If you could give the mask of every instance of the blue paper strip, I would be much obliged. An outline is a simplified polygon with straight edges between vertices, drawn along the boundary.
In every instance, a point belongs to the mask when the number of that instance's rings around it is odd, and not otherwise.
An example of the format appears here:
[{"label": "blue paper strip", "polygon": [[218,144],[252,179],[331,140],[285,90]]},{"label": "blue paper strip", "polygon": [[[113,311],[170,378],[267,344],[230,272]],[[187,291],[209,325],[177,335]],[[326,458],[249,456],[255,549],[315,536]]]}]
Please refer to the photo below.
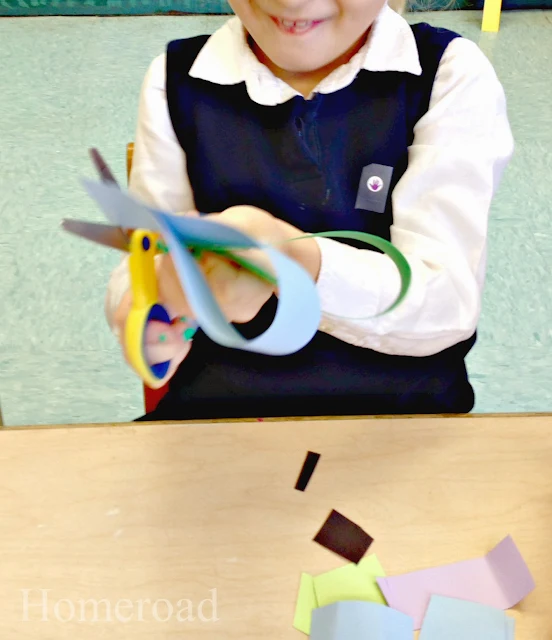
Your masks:
[{"label": "blue paper strip", "polygon": [[99,182],[83,179],[82,182],[85,189],[92,199],[96,201],[106,217],[113,225],[128,229],[142,229],[160,232],[159,227],[155,219],[151,214],[149,208],[138,202],[120,189],[118,185]]},{"label": "blue paper strip", "polygon": [[413,619],[402,613],[383,605],[371,602],[351,601],[341,601],[314,610],[312,615],[311,632],[310,636],[311,640],[412,640],[413,634]]},{"label": "blue paper strip", "polygon": [[440,596],[432,596],[425,616],[420,634],[419,640],[514,640],[515,620],[505,614],[503,610],[473,602]]}]

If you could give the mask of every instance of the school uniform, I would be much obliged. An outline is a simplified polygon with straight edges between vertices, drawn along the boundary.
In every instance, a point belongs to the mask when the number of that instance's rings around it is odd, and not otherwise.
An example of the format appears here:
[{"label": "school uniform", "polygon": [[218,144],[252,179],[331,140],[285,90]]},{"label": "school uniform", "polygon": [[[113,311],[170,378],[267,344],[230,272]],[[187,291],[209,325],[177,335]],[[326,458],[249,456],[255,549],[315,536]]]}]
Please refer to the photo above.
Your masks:
[{"label": "school uniform", "polygon": [[[489,62],[473,43],[452,32],[422,24],[412,26],[386,5],[373,25],[366,45],[347,63],[328,76],[306,99],[280,80],[255,58],[239,19],[233,18],[213,35],[176,41],[152,64],[142,91],[131,191],[148,203],[176,212],[194,209],[211,214],[242,203],[259,207],[307,232],[347,229],[371,233],[392,241],[405,254],[412,268],[412,287],[405,302],[390,314],[373,318],[396,297],[400,283],[394,266],[385,255],[352,242],[318,239],[322,260],[317,284],[324,318],[314,339],[297,354],[277,358],[218,346],[199,330],[190,353],[171,381],[169,392],[149,419],[186,419],[300,415],[464,413],[474,408],[474,396],[464,361],[475,342],[485,271],[489,206],[514,148],[502,88]],[[108,319],[128,287],[128,268],[124,261],[111,278],[107,300]],[[278,300],[274,296],[251,323],[236,326],[245,337],[256,336],[270,326]]]}]

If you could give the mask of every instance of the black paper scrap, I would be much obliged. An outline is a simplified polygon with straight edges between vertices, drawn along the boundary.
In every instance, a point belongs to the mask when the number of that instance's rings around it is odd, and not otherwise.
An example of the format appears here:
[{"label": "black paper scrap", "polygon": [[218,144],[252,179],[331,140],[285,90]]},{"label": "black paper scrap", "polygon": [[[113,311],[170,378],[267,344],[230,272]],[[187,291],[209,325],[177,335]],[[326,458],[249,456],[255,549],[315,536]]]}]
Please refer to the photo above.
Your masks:
[{"label": "black paper scrap", "polygon": [[314,471],[319,459],[320,459],[320,454],[309,451],[307,454],[300,473],[296,483],[295,488],[300,491],[305,491],[306,488]]},{"label": "black paper scrap", "polygon": [[331,551],[354,563],[358,563],[363,557],[373,541],[373,538],[369,535],[359,526],[347,518],[333,509],[322,527],[313,540]]}]

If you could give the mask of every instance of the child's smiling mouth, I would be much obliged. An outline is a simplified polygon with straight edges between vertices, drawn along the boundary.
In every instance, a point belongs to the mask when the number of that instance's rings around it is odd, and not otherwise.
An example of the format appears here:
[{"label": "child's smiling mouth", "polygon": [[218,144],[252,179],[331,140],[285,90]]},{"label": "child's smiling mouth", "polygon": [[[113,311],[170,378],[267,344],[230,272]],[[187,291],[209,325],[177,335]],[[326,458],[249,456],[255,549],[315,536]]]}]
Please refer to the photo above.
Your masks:
[{"label": "child's smiling mouth", "polygon": [[270,16],[272,20],[278,27],[283,32],[290,35],[303,35],[311,31],[326,21],[326,19],[318,20],[291,20],[286,18],[282,18],[274,16]]}]

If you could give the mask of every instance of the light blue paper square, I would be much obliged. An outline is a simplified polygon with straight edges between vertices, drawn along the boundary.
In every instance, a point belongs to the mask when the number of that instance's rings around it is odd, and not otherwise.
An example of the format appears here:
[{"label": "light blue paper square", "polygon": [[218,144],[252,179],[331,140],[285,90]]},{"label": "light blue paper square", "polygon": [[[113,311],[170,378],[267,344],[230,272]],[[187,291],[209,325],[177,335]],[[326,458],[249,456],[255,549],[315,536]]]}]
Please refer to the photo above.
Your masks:
[{"label": "light blue paper square", "polygon": [[383,605],[377,603],[360,601],[342,601],[313,610],[310,640],[413,640],[413,619],[402,613]]},{"label": "light blue paper square", "polygon": [[506,615],[503,610],[473,602],[440,596],[432,596],[421,629],[419,640],[514,640],[515,620]]}]

